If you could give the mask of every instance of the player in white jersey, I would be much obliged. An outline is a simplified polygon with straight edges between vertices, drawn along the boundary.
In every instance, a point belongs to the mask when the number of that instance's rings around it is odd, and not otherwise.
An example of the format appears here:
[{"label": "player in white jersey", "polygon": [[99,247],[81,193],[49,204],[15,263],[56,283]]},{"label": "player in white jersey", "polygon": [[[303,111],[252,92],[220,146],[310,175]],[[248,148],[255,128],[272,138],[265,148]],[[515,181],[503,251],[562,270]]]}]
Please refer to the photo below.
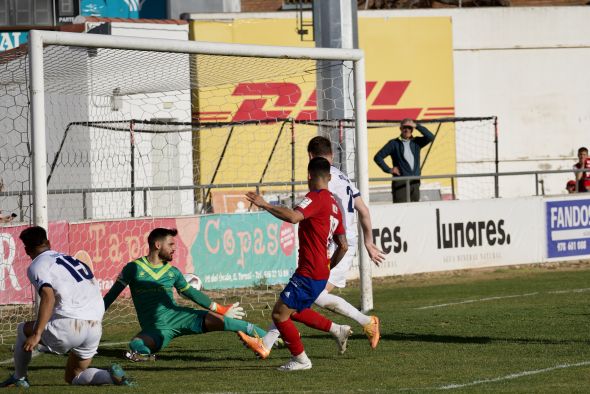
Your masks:
[{"label": "player in white jersey", "polygon": [[39,295],[40,301],[36,320],[18,324],[14,356],[15,372],[5,381],[0,383],[0,387],[29,387],[27,374],[33,351],[40,343],[49,352],[57,354],[69,354],[65,369],[65,382],[76,385],[101,385],[106,384],[131,385],[121,367],[114,363],[108,370],[89,368],[93,357],[96,353],[102,332],[102,320],[105,309],[98,283],[89,267],[73,257],[51,250],[45,229],[35,226],[23,230],[20,235],[26,254],[33,260],[27,271],[27,276]]},{"label": "player in white jersey", "polygon": [[[362,230],[365,247],[371,260],[378,266],[384,259],[384,255],[376,246],[373,241],[371,220],[368,208],[361,197],[359,191],[346,175],[332,165],[331,170],[331,180],[328,187],[338,202],[342,213],[349,248],[346,254],[335,268],[331,270],[326,288],[316,299],[315,304],[321,307],[353,319],[362,325],[373,349],[377,347],[380,337],[379,320],[377,316],[368,316],[364,314],[342,298],[329,293],[336,287],[343,288],[346,284],[346,278],[357,250],[358,241],[357,212],[359,217]],[[324,157],[332,164],[334,159],[330,140],[320,135],[311,139],[308,144],[308,152],[310,159],[317,157]]]}]

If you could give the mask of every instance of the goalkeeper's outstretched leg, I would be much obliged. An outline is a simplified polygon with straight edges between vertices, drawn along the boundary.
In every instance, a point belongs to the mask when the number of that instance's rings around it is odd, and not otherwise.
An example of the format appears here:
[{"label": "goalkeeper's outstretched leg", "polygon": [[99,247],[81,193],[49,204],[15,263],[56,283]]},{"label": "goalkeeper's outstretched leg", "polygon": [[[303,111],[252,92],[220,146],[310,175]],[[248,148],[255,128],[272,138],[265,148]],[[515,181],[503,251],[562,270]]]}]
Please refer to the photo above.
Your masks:
[{"label": "goalkeeper's outstretched leg", "polygon": [[156,353],[167,347],[171,340],[179,336],[203,334],[208,332],[219,331],[244,332],[251,336],[257,336],[262,337],[266,335],[266,331],[252,323],[235,318],[228,317],[214,312],[208,311],[197,310],[189,308],[183,308],[170,315],[170,322],[168,328],[160,329],[145,329],[138,333],[134,337],[129,343],[129,351],[124,355],[128,360],[136,362],[151,361],[156,361]]}]

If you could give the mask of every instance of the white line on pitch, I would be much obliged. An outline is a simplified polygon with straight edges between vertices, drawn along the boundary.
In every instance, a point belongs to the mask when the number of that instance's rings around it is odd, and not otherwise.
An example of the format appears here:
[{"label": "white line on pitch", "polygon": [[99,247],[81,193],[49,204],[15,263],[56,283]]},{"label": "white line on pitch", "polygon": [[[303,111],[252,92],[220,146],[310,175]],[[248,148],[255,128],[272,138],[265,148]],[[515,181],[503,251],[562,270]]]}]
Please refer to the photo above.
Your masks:
[{"label": "white line on pitch", "polygon": [[126,341],[122,342],[109,342],[101,343],[100,342],[99,347],[103,347],[116,346],[127,344],[129,343],[129,341]]},{"label": "white line on pitch", "polygon": [[[467,383],[459,384],[447,384],[442,386],[428,387],[398,388],[381,389],[377,388],[365,390],[361,389],[355,389],[350,391],[342,390],[343,393],[352,392],[356,393],[361,392],[377,392],[408,391],[422,391],[445,390],[459,389],[461,388],[474,386],[482,384],[499,382],[549,372],[557,370],[590,365],[590,361],[583,361],[578,363],[566,364],[562,364],[538,370],[525,371],[511,374],[495,378],[479,380]],[[258,390],[253,391],[246,391],[243,393],[254,394],[262,394],[271,393],[274,391]],[[313,391],[305,390],[288,390],[284,393],[310,393]],[[333,390],[320,391],[314,390],[313,393],[331,393]],[[215,392],[221,394],[227,392]]]},{"label": "white line on pitch", "polygon": [[[500,296],[488,297],[484,298],[467,300],[456,302],[440,304],[426,306],[414,308],[418,310],[438,308],[456,305],[467,304],[471,303],[497,300],[515,298],[527,297],[540,294],[542,294],[538,292],[534,292],[530,293],[520,294],[514,295]],[[579,289],[558,290],[543,292],[546,294],[555,294],[578,293],[590,291],[590,288],[581,288]]]},{"label": "white line on pitch", "polygon": [[[0,365],[11,364],[15,363],[14,362],[14,358],[9,358],[11,359],[8,359],[0,361]],[[35,350],[35,351],[32,352],[32,358],[39,356],[42,353]]]},{"label": "white line on pitch", "polygon": [[445,390],[461,388],[478,385],[481,384],[498,382],[508,380],[515,379],[526,376],[534,375],[542,373],[549,372],[556,370],[569,368],[582,366],[586,366],[590,365],[590,361],[583,361],[578,363],[568,364],[562,364],[547,368],[537,370],[525,371],[511,374],[500,377],[489,379],[484,379],[462,384],[450,384],[432,388],[439,390]]},{"label": "white line on pitch", "polygon": [[534,293],[529,293],[517,295],[487,297],[485,298],[468,300],[457,302],[441,304],[425,306],[416,308],[414,309],[428,309],[437,308],[456,305],[473,303],[477,302],[481,302],[495,300],[514,298],[531,296],[539,294],[538,292],[532,292]]}]

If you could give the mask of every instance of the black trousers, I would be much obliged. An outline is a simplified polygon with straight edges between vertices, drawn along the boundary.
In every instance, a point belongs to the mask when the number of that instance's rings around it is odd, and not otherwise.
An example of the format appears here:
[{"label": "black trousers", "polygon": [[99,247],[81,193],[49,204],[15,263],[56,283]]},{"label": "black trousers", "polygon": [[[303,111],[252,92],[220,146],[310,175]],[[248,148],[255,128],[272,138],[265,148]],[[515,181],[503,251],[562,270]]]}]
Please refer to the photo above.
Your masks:
[{"label": "black trousers", "polygon": [[[404,181],[399,181],[395,182],[392,182],[392,191],[393,203],[397,203],[408,202],[406,182]],[[410,202],[418,202],[420,199],[420,192],[419,188],[421,183],[414,181],[410,183]]]}]

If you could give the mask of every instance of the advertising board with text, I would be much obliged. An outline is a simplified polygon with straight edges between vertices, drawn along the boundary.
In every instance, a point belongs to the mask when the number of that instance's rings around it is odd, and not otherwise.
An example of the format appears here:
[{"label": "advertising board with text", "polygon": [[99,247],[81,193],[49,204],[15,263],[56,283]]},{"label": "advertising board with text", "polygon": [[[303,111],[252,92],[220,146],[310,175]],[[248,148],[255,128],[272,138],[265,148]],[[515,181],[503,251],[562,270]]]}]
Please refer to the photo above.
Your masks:
[{"label": "advertising board with text", "polygon": [[373,220],[373,233],[376,245],[386,253],[386,261],[379,267],[373,266],[373,275],[384,276],[519,264],[543,262],[543,252],[542,217],[540,211],[541,199],[537,198],[432,202],[403,204],[371,205],[370,209]]},{"label": "advertising board with text", "polygon": [[[90,267],[103,293],[110,289],[124,265],[148,253],[147,237],[150,231],[157,227],[175,228],[179,231],[175,241],[176,248],[172,263],[184,273],[194,273],[203,279],[204,289],[213,289],[252,286],[262,284],[286,283],[296,267],[296,235],[294,226],[275,219],[270,214],[261,213],[193,217],[137,219],[77,223],[53,222],[49,224],[48,237],[54,250],[70,255]],[[7,226],[0,229],[0,305],[33,303],[35,297],[26,274],[31,261],[25,253],[18,236],[27,226]],[[128,288],[122,295],[129,296]]]},{"label": "advertising board with text", "polygon": [[296,239],[295,226],[277,219],[265,212],[245,214],[231,214],[209,215],[201,218],[199,228],[199,235],[191,249],[196,272],[200,277],[205,288],[210,289],[230,288],[282,283],[286,283],[296,268]]},{"label": "advertising board with text", "polygon": [[590,256],[590,199],[586,198],[573,198],[567,197],[559,199],[551,199],[544,202],[545,206],[547,254],[547,259],[572,259]]}]

